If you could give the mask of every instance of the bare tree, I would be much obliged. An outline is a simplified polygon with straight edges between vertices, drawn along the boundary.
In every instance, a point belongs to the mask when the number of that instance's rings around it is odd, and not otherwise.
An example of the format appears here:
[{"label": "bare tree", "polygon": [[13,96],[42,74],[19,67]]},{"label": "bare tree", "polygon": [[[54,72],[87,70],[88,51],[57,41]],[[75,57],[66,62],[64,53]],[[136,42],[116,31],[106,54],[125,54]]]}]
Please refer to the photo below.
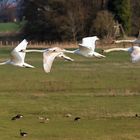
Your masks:
[{"label": "bare tree", "polygon": [[95,20],[93,22],[94,29],[98,35],[102,37],[109,38],[113,36],[114,32],[114,28],[115,22],[113,18],[113,15],[107,11],[103,11],[105,10],[98,12],[98,13]]},{"label": "bare tree", "polygon": [[67,28],[70,33],[72,33],[72,37],[75,42],[77,39],[77,35],[81,33],[81,35],[84,30],[85,22],[87,17],[86,12],[86,10],[82,2],[80,1],[82,0],[77,0],[76,2],[73,0],[67,5],[67,19],[66,17],[67,23]]}]

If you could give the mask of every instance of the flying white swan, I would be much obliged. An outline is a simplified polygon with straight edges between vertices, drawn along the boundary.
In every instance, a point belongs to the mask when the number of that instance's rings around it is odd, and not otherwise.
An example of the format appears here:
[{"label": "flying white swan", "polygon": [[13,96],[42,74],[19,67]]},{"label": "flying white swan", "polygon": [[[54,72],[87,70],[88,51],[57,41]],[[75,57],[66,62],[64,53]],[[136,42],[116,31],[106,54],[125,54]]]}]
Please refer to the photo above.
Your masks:
[{"label": "flying white swan", "polygon": [[131,46],[133,47],[123,48],[113,48],[105,50],[103,51],[106,53],[114,51],[124,51],[129,52],[131,57],[131,61],[134,63],[138,61],[140,61],[140,47],[138,46]]},{"label": "flying white swan", "polygon": [[95,53],[96,41],[100,39],[96,36],[92,36],[94,37],[86,37],[82,39],[82,44],[78,44],[79,46],[79,48],[73,51],[70,52],[76,54],[77,54],[87,57],[91,57],[96,56],[94,57],[100,58],[105,57],[105,56],[96,52]]},{"label": "flying white swan", "polygon": [[68,51],[67,50],[56,47],[52,48],[49,48],[44,50],[40,50],[34,49],[28,50],[24,49],[26,50],[21,50],[26,53],[27,52],[42,52],[43,54],[43,67],[45,72],[48,73],[51,71],[52,64],[54,60],[56,57],[63,58],[68,61],[74,61],[74,60],[64,54],[66,52],[70,52]]},{"label": "flying white swan", "polygon": [[71,51],[63,49],[57,48],[59,47],[50,48],[43,50],[38,50],[34,49],[30,50],[22,50],[25,52],[43,52],[43,63],[44,71],[48,73],[49,72],[50,72],[52,65],[53,62],[56,57],[60,57],[66,59],[64,60],[72,61],[74,60],[64,54],[65,53],[69,53],[78,54],[86,57],[90,57],[94,56],[98,58],[100,58],[105,57],[105,56],[96,52],[95,51],[96,40],[98,40],[100,39],[96,36],[92,36],[94,37],[86,37],[82,39],[82,44],[79,44],[79,48],[75,50]]},{"label": "flying white swan", "polygon": [[27,46],[28,42],[24,39],[17,47],[12,50],[11,54],[11,58],[8,60],[4,62],[0,63],[0,65],[10,64],[15,66],[24,67],[33,68],[35,67],[31,65],[24,62],[25,56],[26,54],[20,51],[24,49],[25,50]]}]

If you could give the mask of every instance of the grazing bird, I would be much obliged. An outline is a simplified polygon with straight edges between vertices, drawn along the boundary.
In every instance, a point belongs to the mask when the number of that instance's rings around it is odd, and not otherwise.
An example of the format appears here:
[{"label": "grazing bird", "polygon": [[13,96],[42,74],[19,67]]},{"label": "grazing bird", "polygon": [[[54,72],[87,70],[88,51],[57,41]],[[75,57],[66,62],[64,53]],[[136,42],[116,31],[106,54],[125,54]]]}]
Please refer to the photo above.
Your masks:
[{"label": "grazing bird", "polygon": [[133,47],[123,48],[113,48],[102,51],[105,53],[108,53],[114,51],[125,51],[130,53],[132,63],[134,63],[140,61],[140,47],[138,46],[131,46]]},{"label": "grazing bird", "polygon": [[82,44],[79,44],[79,48],[73,51],[68,51],[71,53],[72,53],[84,56],[85,57],[93,57],[94,56],[98,58],[102,58],[103,57],[104,59],[105,56],[96,52],[95,53],[96,41],[100,39],[96,36],[92,36],[94,37],[86,37],[82,39]]},{"label": "grazing bird", "polygon": [[20,129],[20,136],[24,137],[28,135],[28,133],[24,132]]},{"label": "grazing bird", "polygon": [[17,116],[12,117],[11,121],[12,120],[16,120],[19,119],[23,117],[23,115],[19,114],[15,115]]},{"label": "grazing bird", "polygon": [[39,117],[40,123],[48,123],[48,122],[50,119],[46,117]]},{"label": "grazing bird", "polygon": [[74,61],[74,60],[64,54],[66,52],[70,52],[68,51],[67,50],[56,47],[52,48],[50,48],[43,50],[38,50],[34,49],[30,50],[21,50],[24,52],[42,52],[43,54],[43,67],[45,72],[48,73],[51,71],[52,64],[55,58],[57,57],[62,58],[68,61]]},{"label": "grazing bird", "polygon": [[2,63],[0,63],[0,65],[10,64],[16,66],[23,67],[34,68],[34,66],[32,66],[24,62],[25,58],[25,53],[21,52],[20,51],[24,49],[26,49],[28,42],[24,39],[17,47],[12,50],[11,54],[11,58],[8,60]]},{"label": "grazing bird", "polygon": [[79,117],[76,117],[75,116],[74,121],[78,121],[82,118]]},{"label": "grazing bird", "polygon": [[138,114],[135,114],[135,117],[139,117]]},{"label": "grazing bird", "polygon": [[67,113],[69,114],[65,114],[65,117],[71,117],[73,115],[71,114]]}]

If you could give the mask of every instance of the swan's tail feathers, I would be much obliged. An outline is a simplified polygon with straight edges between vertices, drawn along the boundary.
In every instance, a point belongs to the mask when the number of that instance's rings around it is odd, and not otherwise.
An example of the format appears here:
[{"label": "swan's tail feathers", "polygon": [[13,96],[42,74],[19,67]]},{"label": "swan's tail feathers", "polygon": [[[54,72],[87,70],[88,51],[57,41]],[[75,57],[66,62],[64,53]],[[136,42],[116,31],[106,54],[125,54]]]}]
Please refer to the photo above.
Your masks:
[{"label": "swan's tail feathers", "polygon": [[62,54],[59,55],[60,58],[63,58],[67,61],[73,61],[75,60],[71,58],[62,53]]},{"label": "swan's tail feathers", "polygon": [[29,64],[25,63],[22,65],[27,68],[35,68],[35,67]]},{"label": "swan's tail feathers", "polygon": [[96,52],[93,52],[93,55],[98,58],[104,58],[107,57],[103,55]]}]

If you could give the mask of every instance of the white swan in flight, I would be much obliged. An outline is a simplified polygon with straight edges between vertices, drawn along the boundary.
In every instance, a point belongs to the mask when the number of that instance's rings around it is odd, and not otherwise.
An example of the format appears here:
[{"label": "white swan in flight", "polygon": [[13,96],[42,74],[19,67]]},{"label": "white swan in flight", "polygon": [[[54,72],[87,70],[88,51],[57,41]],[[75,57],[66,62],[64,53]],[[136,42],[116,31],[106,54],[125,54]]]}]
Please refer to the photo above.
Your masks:
[{"label": "white swan in flight", "polygon": [[11,54],[11,58],[8,60],[4,62],[0,63],[0,65],[10,64],[15,66],[24,67],[33,68],[35,67],[31,65],[24,62],[25,58],[25,56],[26,54],[20,51],[24,49],[25,50],[27,46],[28,42],[24,39],[17,47],[12,50]]},{"label": "white swan in flight", "polygon": [[138,46],[131,46],[133,47],[123,48],[113,48],[104,50],[105,53],[108,53],[114,51],[124,51],[129,52],[131,57],[131,61],[134,63],[140,61],[140,47]]},{"label": "white swan in flight", "polygon": [[81,55],[87,57],[91,57],[96,56],[94,57],[100,58],[105,57],[105,56],[96,52],[95,53],[96,41],[100,39],[96,36],[92,36],[94,37],[86,37],[82,39],[82,44],[78,44],[79,46],[79,48],[73,51],[69,51],[72,53]]},{"label": "white swan in flight", "polygon": [[52,48],[50,48],[43,50],[39,50],[35,49],[27,50],[26,49],[21,51],[26,52],[42,52],[43,54],[43,67],[45,72],[48,73],[51,71],[52,64],[54,60],[56,57],[63,58],[68,61],[74,61],[74,60],[64,54],[66,52],[70,52],[68,51],[67,50],[56,47]]}]

